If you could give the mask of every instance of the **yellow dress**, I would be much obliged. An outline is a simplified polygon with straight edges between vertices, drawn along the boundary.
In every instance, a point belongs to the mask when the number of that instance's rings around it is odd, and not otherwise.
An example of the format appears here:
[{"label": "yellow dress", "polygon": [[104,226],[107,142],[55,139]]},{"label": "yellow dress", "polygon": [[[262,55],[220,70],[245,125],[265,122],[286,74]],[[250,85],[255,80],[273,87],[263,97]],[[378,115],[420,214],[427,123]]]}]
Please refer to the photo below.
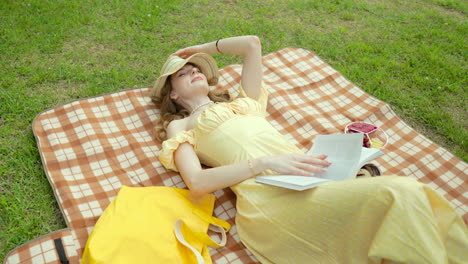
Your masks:
[{"label": "yellow dress", "polygon": [[[389,176],[358,179],[323,184],[316,188],[304,191],[296,191],[256,183],[252,178],[231,187],[237,197],[236,227],[242,242],[262,263],[292,264],[313,263],[338,263],[342,264],[363,263],[468,263],[468,231],[462,219],[444,198],[427,186],[407,177]],[[181,143],[188,142],[193,145],[196,152],[203,164],[214,167],[240,162],[244,160],[285,153],[302,152],[296,146],[274,129],[264,117],[267,101],[267,93],[265,87],[260,99],[256,101],[245,96],[245,92],[241,89],[241,97],[231,102],[215,104],[202,112],[194,129],[181,132],[164,142],[159,158],[165,167],[177,171],[173,158],[173,153]]]}]

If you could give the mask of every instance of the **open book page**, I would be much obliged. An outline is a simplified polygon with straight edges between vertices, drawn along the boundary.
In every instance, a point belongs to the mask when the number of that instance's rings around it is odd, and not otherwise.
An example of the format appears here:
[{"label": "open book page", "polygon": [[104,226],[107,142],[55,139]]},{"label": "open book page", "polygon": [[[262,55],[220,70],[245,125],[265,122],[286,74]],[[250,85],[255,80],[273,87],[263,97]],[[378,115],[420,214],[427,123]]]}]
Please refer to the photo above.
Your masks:
[{"label": "open book page", "polygon": [[362,147],[363,138],[363,134],[359,133],[353,134],[319,135],[315,138],[312,149],[306,153],[309,155],[321,155],[323,154],[328,156],[327,160],[333,163],[327,169],[326,173],[315,173],[314,177],[306,176],[282,175],[267,175],[256,177],[256,182],[287,188],[299,191],[315,187],[327,181],[337,181],[355,178],[360,168],[373,159],[383,155],[383,152],[377,149],[371,149]]},{"label": "open book page", "polygon": [[311,188],[315,187],[325,182],[329,181],[329,180],[321,178],[310,176],[305,176],[283,175],[263,175],[265,176],[260,176],[256,178],[256,182],[263,183],[267,184],[281,187],[300,191]]},{"label": "open book page", "polygon": [[357,169],[359,169],[368,163],[369,161],[379,157],[383,155],[384,154],[381,150],[372,148],[364,148],[363,146],[360,158],[359,165]]},{"label": "open book page", "polygon": [[362,133],[356,133],[352,134],[344,134],[322,135],[318,135],[315,139],[312,148],[307,154],[314,156],[324,154],[328,156],[327,160],[332,163],[327,169],[327,172],[314,174],[317,177],[333,180],[342,180],[354,178],[359,168],[361,153],[362,149],[363,135]]}]

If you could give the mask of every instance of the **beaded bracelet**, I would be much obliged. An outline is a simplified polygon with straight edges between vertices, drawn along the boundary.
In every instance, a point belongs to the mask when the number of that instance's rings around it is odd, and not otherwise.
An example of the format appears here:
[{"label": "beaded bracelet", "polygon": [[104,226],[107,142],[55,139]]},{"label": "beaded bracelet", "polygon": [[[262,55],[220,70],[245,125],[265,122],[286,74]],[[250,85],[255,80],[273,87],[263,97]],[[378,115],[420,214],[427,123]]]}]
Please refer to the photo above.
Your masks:
[{"label": "beaded bracelet", "polygon": [[218,41],[219,43],[220,39],[218,39],[215,44],[216,46],[216,50],[217,48],[218,53],[222,53],[219,48],[218,45]]}]

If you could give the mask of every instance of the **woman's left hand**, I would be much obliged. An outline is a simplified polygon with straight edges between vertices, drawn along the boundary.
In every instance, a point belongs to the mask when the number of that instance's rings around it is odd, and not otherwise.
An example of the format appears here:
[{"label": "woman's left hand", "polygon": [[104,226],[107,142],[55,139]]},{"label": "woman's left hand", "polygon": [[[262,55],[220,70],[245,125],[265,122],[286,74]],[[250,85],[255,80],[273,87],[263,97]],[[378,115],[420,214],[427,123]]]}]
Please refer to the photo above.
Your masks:
[{"label": "woman's left hand", "polygon": [[330,166],[332,164],[326,160],[327,156],[325,155],[311,156],[304,154],[294,153],[290,153],[292,154],[287,154],[271,156],[264,157],[259,159],[261,164],[264,166],[261,170],[269,169],[274,171],[280,174],[293,175],[312,176],[316,173],[322,173],[326,171],[326,167]]}]

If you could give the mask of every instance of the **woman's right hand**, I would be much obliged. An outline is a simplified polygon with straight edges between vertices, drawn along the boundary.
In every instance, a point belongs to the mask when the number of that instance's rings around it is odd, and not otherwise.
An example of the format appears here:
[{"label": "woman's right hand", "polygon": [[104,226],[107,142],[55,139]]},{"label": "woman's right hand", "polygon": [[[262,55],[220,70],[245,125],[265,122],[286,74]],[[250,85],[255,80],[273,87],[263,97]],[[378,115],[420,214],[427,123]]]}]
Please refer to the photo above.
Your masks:
[{"label": "woman's right hand", "polygon": [[327,171],[324,169],[332,164],[326,160],[327,156],[325,155],[312,156],[304,154],[285,154],[283,155],[279,155],[262,158],[261,161],[266,169],[272,170],[280,174],[308,176],[312,176],[316,173],[321,173]]},{"label": "woman's right hand", "polygon": [[180,49],[171,55],[182,57],[181,58],[185,59],[194,54],[201,52],[206,52],[203,48],[203,46],[201,45],[194,45],[196,46],[191,46],[184,48]]}]

